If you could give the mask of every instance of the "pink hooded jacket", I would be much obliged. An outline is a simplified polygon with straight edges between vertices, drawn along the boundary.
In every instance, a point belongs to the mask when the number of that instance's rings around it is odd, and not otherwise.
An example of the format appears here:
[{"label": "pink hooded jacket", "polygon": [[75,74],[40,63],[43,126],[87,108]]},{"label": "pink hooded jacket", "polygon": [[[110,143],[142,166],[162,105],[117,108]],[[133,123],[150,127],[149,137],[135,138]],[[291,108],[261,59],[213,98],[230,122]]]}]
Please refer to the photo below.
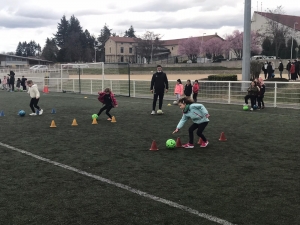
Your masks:
[{"label": "pink hooded jacket", "polygon": [[[105,103],[104,100],[104,96],[107,94],[104,92],[98,92],[98,100],[102,103],[104,104]],[[115,97],[113,93],[111,92],[110,91],[110,95],[112,102],[114,108],[116,105],[118,105]]]},{"label": "pink hooded jacket", "polygon": [[174,90],[174,94],[178,94],[183,95],[183,85],[181,84],[176,84]]},{"label": "pink hooded jacket", "polygon": [[7,78],[3,78],[2,84],[5,85],[7,84]]}]

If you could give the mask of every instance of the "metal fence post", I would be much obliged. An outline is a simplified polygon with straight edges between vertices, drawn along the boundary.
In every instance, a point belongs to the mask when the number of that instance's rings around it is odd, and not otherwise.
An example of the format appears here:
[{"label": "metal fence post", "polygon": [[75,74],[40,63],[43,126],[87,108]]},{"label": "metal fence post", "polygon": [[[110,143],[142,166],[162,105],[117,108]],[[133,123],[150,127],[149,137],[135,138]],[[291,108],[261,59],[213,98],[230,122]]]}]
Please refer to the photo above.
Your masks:
[{"label": "metal fence post", "polygon": [[275,82],[275,86],[274,95],[274,107],[277,107],[277,82]]},{"label": "metal fence post", "polygon": [[133,80],[133,97],[136,97],[136,91],[135,87],[136,85],[135,80]]},{"label": "metal fence post", "polygon": [[231,83],[229,80],[228,89],[228,104],[232,103],[231,102]]},{"label": "metal fence post", "polygon": [[93,85],[92,80],[91,78],[91,94],[93,94],[93,90],[92,85]]},{"label": "metal fence post", "polygon": [[75,83],[73,78],[73,92],[75,92]]}]

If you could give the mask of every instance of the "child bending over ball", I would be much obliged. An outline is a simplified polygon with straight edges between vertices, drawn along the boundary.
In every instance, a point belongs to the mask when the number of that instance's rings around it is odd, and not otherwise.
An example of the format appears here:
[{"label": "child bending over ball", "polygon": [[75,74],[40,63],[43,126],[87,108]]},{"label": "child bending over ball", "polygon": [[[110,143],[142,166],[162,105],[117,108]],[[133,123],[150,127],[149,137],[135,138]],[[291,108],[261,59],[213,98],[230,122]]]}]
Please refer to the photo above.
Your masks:
[{"label": "child bending over ball", "polygon": [[193,122],[193,123],[189,128],[189,142],[181,147],[188,148],[194,148],[194,136],[193,132],[197,129],[197,135],[202,139],[202,143],[200,147],[205,147],[208,145],[208,141],[204,135],[203,136],[203,132],[205,128],[208,124],[210,115],[209,114],[206,108],[202,104],[194,103],[192,99],[188,97],[184,97],[179,100],[178,104],[181,110],[182,109],[183,111],[183,115],[174,132],[172,133],[177,133],[183,126],[188,119],[191,118]]},{"label": "child bending over ball", "polygon": [[105,92],[98,92],[99,95],[98,98],[99,101],[104,104],[104,105],[97,114],[99,116],[105,110],[106,110],[106,114],[109,118],[106,120],[112,120],[112,117],[110,113],[109,113],[111,109],[118,106],[116,99],[114,96],[114,95],[110,89],[111,88],[107,88],[103,91]]},{"label": "child bending over ball", "polygon": [[35,112],[35,108],[39,111],[38,115],[42,115],[43,113],[43,109],[41,109],[38,105],[38,104],[40,97],[40,93],[36,84],[35,83],[34,85],[32,80],[28,80],[27,82],[28,88],[29,86],[27,94],[28,93],[30,95],[31,99],[30,103],[30,107],[32,111],[32,113],[28,115],[32,116],[36,116],[38,114]]}]

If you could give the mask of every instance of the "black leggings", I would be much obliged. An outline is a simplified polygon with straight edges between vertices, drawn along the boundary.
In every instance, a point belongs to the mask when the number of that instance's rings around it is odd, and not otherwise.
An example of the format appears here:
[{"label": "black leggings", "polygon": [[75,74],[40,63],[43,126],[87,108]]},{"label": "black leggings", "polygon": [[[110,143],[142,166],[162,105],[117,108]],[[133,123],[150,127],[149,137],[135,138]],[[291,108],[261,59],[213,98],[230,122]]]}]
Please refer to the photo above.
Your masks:
[{"label": "black leggings", "polygon": [[193,135],[194,130],[199,129],[197,130],[197,134],[205,143],[207,140],[203,134],[202,134],[205,128],[208,124],[208,122],[203,122],[205,123],[201,123],[199,124],[193,123],[189,128],[189,142],[190,144],[194,144],[194,133]]},{"label": "black leggings", "polygon": [[113,107],[112,105],[104,105],[100,110],[97,115],[99,116],[105,109],[106,111],[106,115],[110,118],[112,118],[111,114],[109,113],[110,111]]},{"label": "black leggings", "polygon": [[258,106],[260,109],[262,105],[264,108],[264,101],[263,100],[264,96],[263,95],[259,97],[257,97],[258,105]]},{"label": "black leggings", "polygon": [[30,107],[33,113],[35,113],[35,109],[34,108],[38,109],[39,111],[40,109],[41,108],[37,105],[39,101],[39,99],[33,98],[31,98],[30,105]]},{"label": "black leggings", "polygon": [[250,97],[251,103],[251,107],[252,109],[255,104],[256,106],[256,97],[258,96],[250,95],[246,95],[245,98],[245,102],[248,106],[248,100]]},{"label": "black leggings", "polygon": [[198,93],[193,93],[193,98],[194,102],[197,102],[197,97]]},{"label": "black leggings", "polygon": [[159,107],[160,111],[162,108],[164,93],[165,92],[160,92],[158,93],[154,93],[153,104],[153,111],[155,111],[157,100],[158,97],[159,99]]}]

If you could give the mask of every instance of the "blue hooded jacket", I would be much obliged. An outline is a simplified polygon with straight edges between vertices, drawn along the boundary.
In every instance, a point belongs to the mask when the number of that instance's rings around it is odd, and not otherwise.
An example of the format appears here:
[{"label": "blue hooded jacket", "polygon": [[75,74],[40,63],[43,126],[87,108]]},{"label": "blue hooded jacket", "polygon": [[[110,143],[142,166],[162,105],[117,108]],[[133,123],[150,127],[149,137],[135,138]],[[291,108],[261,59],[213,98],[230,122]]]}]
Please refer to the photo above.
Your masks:
[{"label": "blue hooded jacket", "polygon": [[187,105],[183,112],[183,115],[177,126],[177,129],[181,129],[187,120],[190,118],[192,119],[193,123],[199,124],[202,123],[207,122],[210,120],[205,116],[209,114],[207,110],[204,106],[204,105],[196,103],[192,103],[194,104]]}]

